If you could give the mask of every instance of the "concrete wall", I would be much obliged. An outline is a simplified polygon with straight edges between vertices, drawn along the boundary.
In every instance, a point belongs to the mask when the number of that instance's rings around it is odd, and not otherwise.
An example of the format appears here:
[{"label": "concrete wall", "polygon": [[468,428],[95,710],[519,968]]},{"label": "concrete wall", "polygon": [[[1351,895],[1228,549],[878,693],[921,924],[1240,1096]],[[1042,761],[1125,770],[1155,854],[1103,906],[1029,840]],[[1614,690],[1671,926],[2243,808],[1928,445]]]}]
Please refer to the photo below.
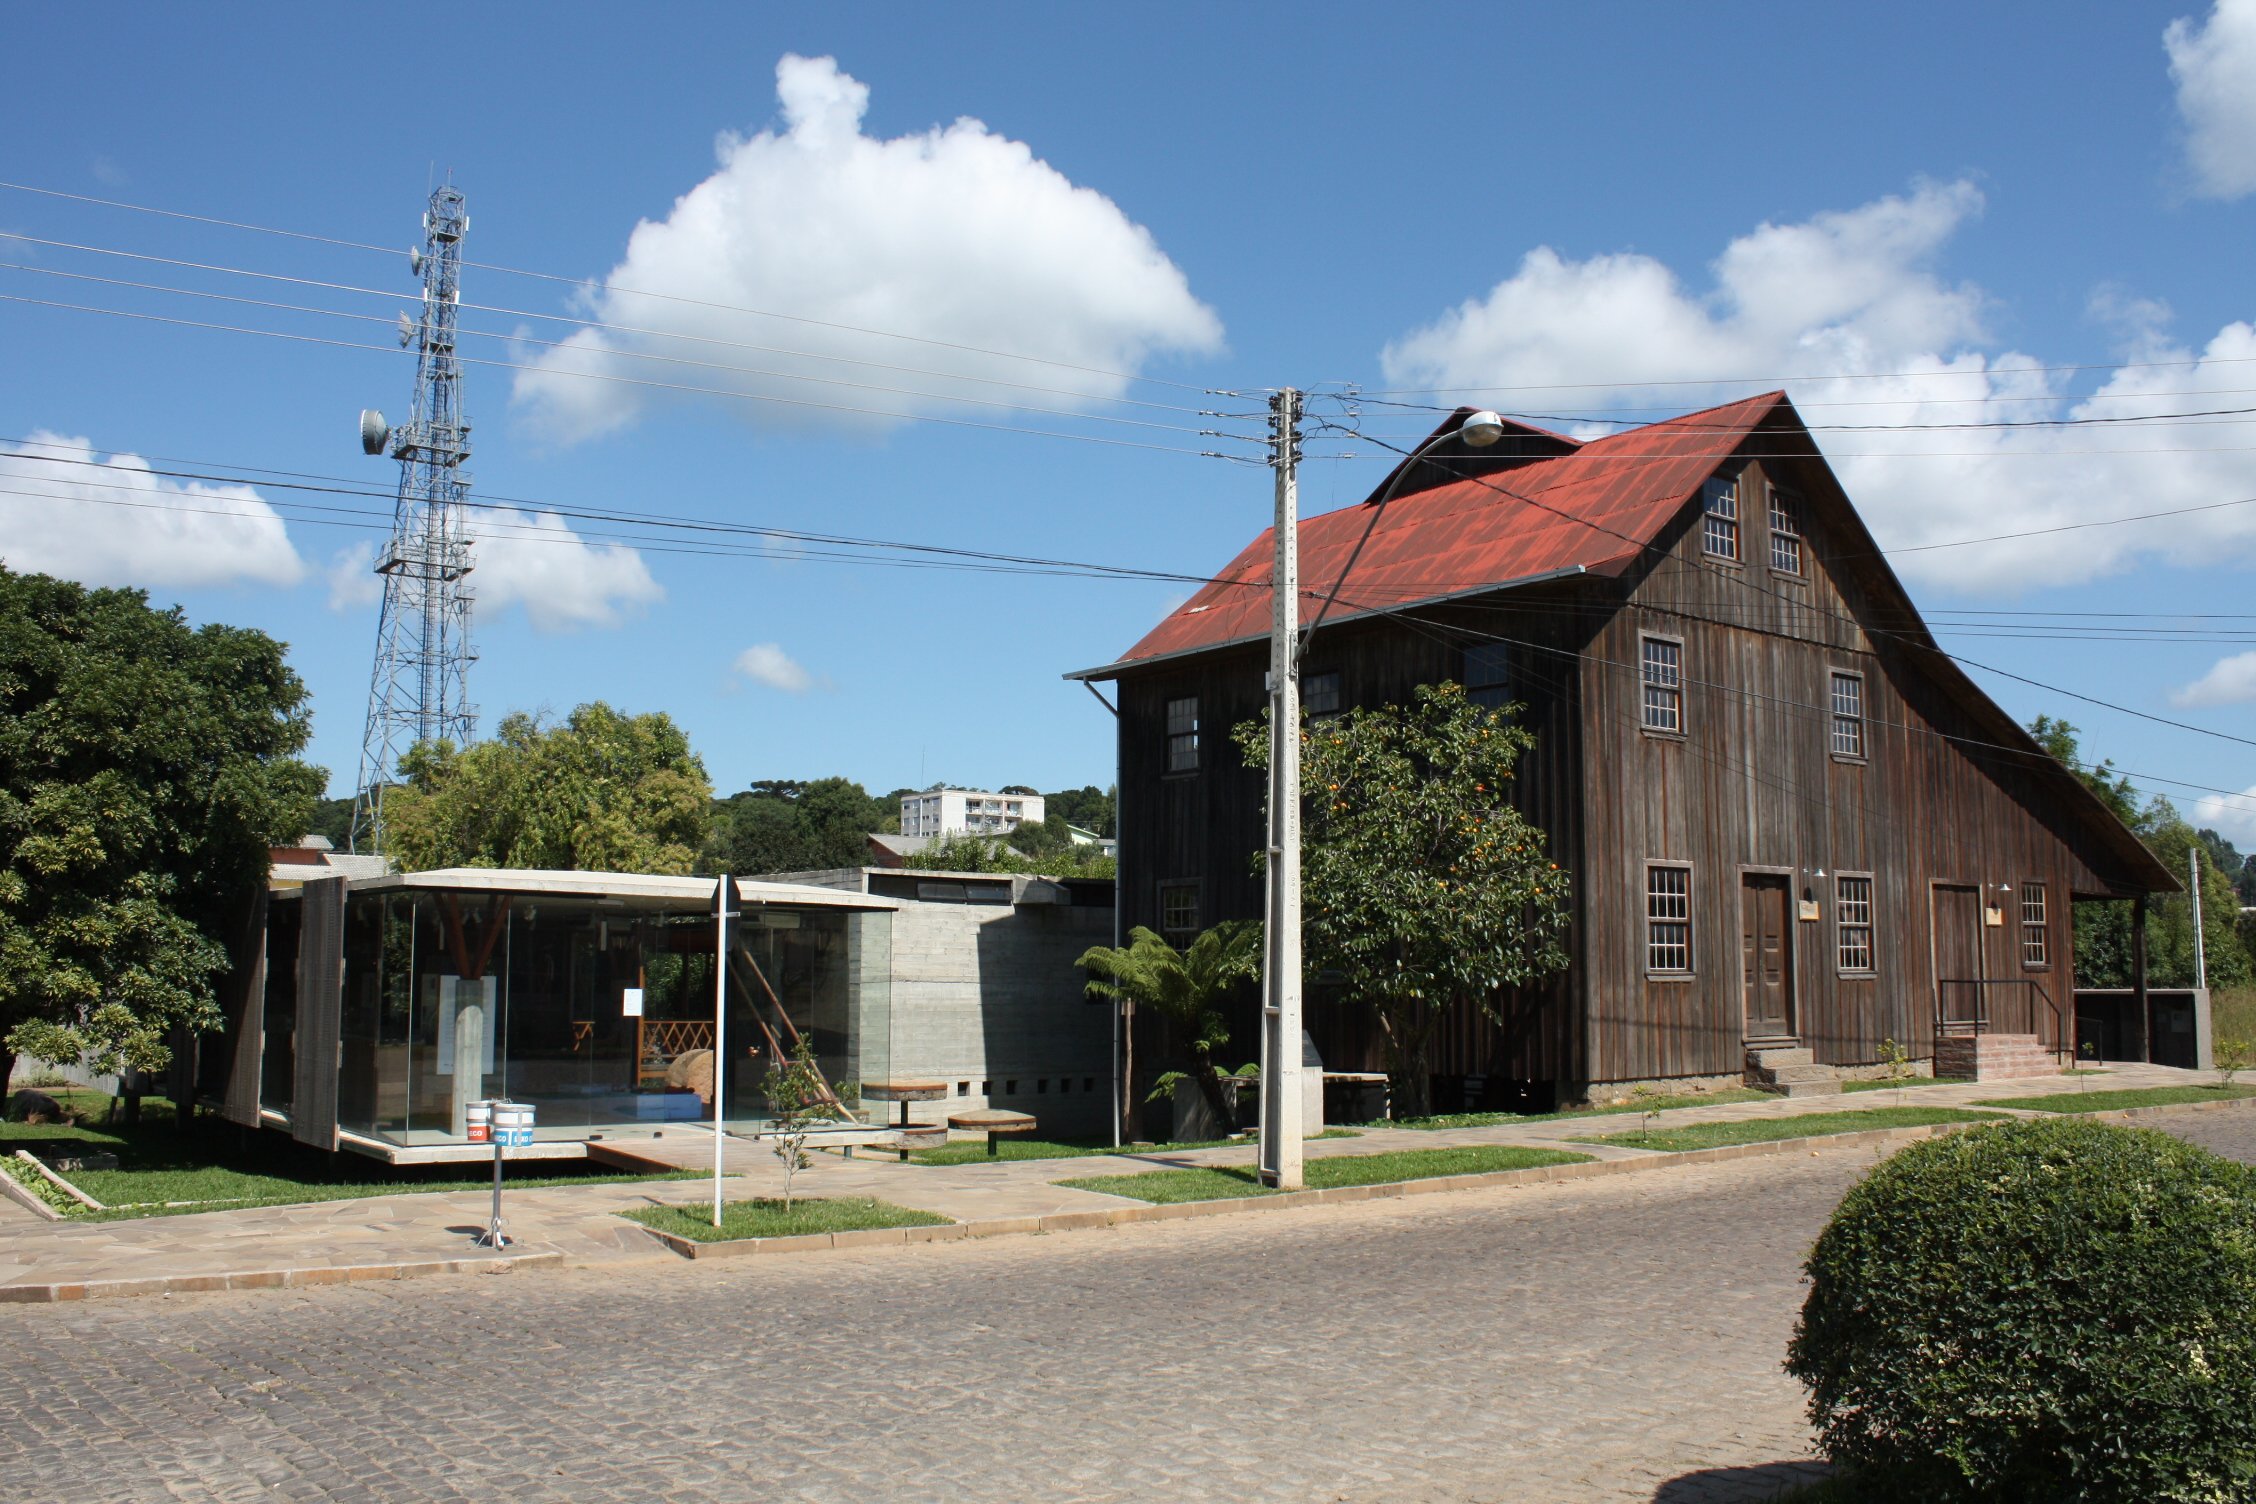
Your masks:
[{"label": "concrete wall", "polygon": [[[970,874],[850,868],[768,875],[774,880],[879,893],[902,904],[890,921],[889,950],[881,958],[874,929],[857,959],[865,995],[864,1030],[882,1026],[872,982],[881,968],[889,979],[882,1004],[884,1043],[863,1043],[864,1079],[931,1080],[946,1083],[946,1100],[910,1104],[911,1122],[935,1123],[956,1112],[992,1107],[1034,1114],[1043,1133],[1100,1136],[1111,1132],[1112,1010],[1085,997],[1085,974],[1074,964],[1086,948],[1114,943],[1109,882],[1061,881],[1010,874]],[[934,900],[919,893],[970,894],[989,901]]]}]

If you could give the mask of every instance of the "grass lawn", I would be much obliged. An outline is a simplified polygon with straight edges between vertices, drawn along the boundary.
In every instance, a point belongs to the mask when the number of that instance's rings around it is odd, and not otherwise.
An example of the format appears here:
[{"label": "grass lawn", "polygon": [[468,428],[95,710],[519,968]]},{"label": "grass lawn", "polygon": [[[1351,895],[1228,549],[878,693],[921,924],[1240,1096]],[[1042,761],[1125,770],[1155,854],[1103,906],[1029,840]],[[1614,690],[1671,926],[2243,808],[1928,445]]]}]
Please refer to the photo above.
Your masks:
[{"label": "grass lawn", "polygon": [[1770,1099],[1773,1094],[1750,1088],[1733,1088],[1710,1092],[1657,1095],[1621,1103],[1598,1106],[1570,1108],[1543,1114],[1519,1114],[1504,1112],[1480,1112],[1449,1114],[1377,1122],[1364,1126],[1376,1128],[1401,1128],[1428,1131],[1483,1127],[1608,1115],[1633,1114],[1678,1108]]},{"label": "grass lawn", "polygon": [[1674,1152],[1737,1144],[1949,1123],[1995,1121],[1999,1114],[1934,1107],[1893,1107],[1817,1113],[1792,1117],[1691,1124],[1649,1133],[1635,1131],[1598,1137],[1580,1137],[1572,1141]]},{"label": "grass lawn", "polygon": [[[1588,1161],[1590,1156],[1564,1151],[1491,1146],[1475,1146],[1362,1155],[1330,1156],[1305,1160],[1304,1179],[1310,1190],[1376,1184]],[[1214,1167],[1071,1179],[1057,1184],[1155,1203],[1171,1203],[1274,1195],[1279,1193],[1261,1185],[1252,1167]]]},{"label": "grass lawn", "polygon": [[[989,1156],[984,1136],[911,1152],[912,1165],[949,1166],[1007,1160],[1041,1160],[1118,1154],[1135,1156],[1222,1147],[1253,1142],[1252,1137],[1113,1147],[1109,1140],[1075,1138],[1071,1139],[1002,1138],[995,1155]],[[1312,1138],[1329,1139],[1361,1136],[1353,1129],[1330,1128]]]},{"label": "grass lawn", "polygon": [[2240,1086],[2197,1085],[2178,1087],[2157,1087],[2078,1092],[1983,1100],[1979,1105],[2033,1110],[2058,1114],[2091,1113],[2154,1106],[2162,1106],[2237,1099],[2256,1096],[2256,1087]]},{"label": "grass lawn", "polygon": [[799,1198],[787,1213],[780,1198],[764,1198],[724,1203],[721,1227],[712,1226],[710,1203],[637,1208],[620,1214],[657,1230],[703,1242],[888,1228],[948,1225],[952,1219],[869,1198]]},{"label": "grass lawn", "polygon": [[[119,1169],[64,1172],[71,1182],[112,1209],[106,1212],[73,1211],[71,1219],[92,1221],[423,1192],[463,1191],[491,1186],[491,1165],[392,1166],[351,1153],[326,1154],[300,1145],[279,1132],[250,1130],[201,1115],[183,1132],[167,1103],[146,1099],[139,1125],[0,1123],[0,1156],[25,1148],[43,1160],[102,1152],[118,1156]],[[579,1162],[543,1161],[509,1167],[506,1184],[515,1188],[695,1178],[704,1171],[658,1172],[563,1168]],[[103,1096],[49,1091],[62,1104],[97,1113],[108,1104]]]}]

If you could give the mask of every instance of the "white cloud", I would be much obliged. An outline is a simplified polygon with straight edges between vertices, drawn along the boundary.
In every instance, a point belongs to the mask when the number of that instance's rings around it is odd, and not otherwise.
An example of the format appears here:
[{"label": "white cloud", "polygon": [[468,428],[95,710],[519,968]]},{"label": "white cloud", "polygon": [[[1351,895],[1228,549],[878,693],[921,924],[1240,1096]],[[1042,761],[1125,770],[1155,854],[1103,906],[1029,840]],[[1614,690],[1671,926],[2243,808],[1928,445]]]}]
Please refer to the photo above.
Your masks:
[{"label": "white cloud", "polygon": [[804,693],[813,686],[813,679],[806,669],[791,658],[777,643],[763,643],[748,647],[739,654],[734,665],[736,671],[752,682],[794,694]]},{"label": "white cloud", "polygon": [[329,585],[329,605],[335,611],[349,611],[378,603],[383,595],[382,581],[374,574],[375,544],[363,541],[337,550],[324,572]]},{"label": "white cloud", "polygon": [[53,574],[93,585],[187,588],[239,585],[294,586],[308,573],[280,517],[252,486],[174,480],[154,473],[150,463],[135,454],[103,454],[88,440],[38,430],[25,443],[0,443],[0,492],[32,494],[0,494],[0,558],[13,570]]},{"label": "white cloud", "polygon": [[[2256,327],[2230,323],[2196,351],[2168,337],[2166,307],[2111,288],[2096,295],[2092,312],[2137,362],[2081,398],[2034,356],[1995,349],[1984,326],[1985,293],[1932,270],[1941,248],[1982,209],[1980,193],[1966,182],[1932,185],[1794,225],[1765,224],[1730,243],[1712,265],[1712,286],[1695,291],[1655,258],[1627,253],[1575,261],[1540,247],[1498,286],[1387,346],[1381,361],[1392,386],[1500,392],[1511,404],[1590,406],[1591,392],[1534,390],[1633,379],[1647,384],[1606,390],[1601,402],[1666,412],[1686,410],[1773,384],[1787,387],[1881,545],[1894,550],[2256,497],[2256,456],[2236,451],[2240,428],[2199,423],[2118,426],[1906,429],[1905,425],[2150,415],[2245,405],[2246,370],[2256,367]],[[2084,581],[2132,565],[2142,554],[2207,565],[2256,554],[2256,505],[1973,547],[1897,554],[1896,568],[1920,581],[1957,588],[2007,591]]]},{"label": "white cloud", "polygon": [[2198,680],[2172,693],[2172,702],[2180,707],[2195,708],[2256,701],[2256,650],[2229,656],[2220,660]]},{"label": "white cloud", "polygon": [[528,513],[509,508],[487,508],[473,514],[470,529],[475,567],[470,577],[476,609],[483,612],[521,604],[534,628],[546,632],[619,625],[637,608],[662,600],[666,592],[651,574],[639,551],[629,546],[587,542],[555,512]]},{"label": "white cloud", "polygon": [[[713,343],[721,341],[1064,388],[1098,399],[1119,394],[1122,379],[944,348],[961,344],[1114,371],[1133,371],[1158,354],[1216,351],[1222,327],[1148,232],[1097,191],[1075,185],[1023,145],[970,119],[885,141],[861,132],[870,91],[827,59],[785,55],[776,69],[783,128],[718,140],[719,170],[678,199],[665,219],[637,224],[621,263],[579,299],[585,316],[653,333],[580,330],[559,349],[529,352],[514,398],[550,436],[568,442],[627,424],[657,391],[567,373],[592,373],[904,413],[993,414],[936,399],[789,379],[811,377],[1065,406],[1070,399]],[[771,402],[728,402],[755,423],[794,425],[839,416]],[[720,310],[714,304],[787,313],[799,319],[917,336],[923,344]],[[767,377],[636,358],[637,353],[778,373]],[[633,295],[655,291],[686,302]]]},{"label": "white cloud", "polygon": [[2191,819],[2196,828],[2213,829],[2240,847],[2256,842],[2256,787],[2251,787],[2235,795],[2206,794],[2194,802]]},{"label": "white cloud", "polygon": [[2206,22],[2197,27],[2189,17],[2173,21],[2163,35],[2180,111],[2186,130],[2185,150],[2199,193],[2229,200],[2256,190],[2256,0],[2218,0]]}]

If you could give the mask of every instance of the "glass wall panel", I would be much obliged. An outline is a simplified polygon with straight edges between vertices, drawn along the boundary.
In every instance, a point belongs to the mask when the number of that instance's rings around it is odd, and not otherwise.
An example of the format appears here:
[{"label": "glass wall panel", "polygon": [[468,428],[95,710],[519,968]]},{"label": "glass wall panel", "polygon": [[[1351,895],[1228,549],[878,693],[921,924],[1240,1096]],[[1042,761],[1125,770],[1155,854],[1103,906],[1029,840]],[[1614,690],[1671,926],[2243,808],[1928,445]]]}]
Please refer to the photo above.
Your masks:
[{"label": "glass wall panel", "polygon": [[503,1094],[501,1037],[507,1032],[506,997],[500,985],[509,915],[506,901],[440,892],[418,898],[412,926],[413,980],[409,998],[407,1140],[413,1142],[460,1140],[464,1137],[466,1103]]},{"label": "glass wall panel", "polygon": [[303,900],[293,895],[286,899],[277,897],[270,907],[267,938],[267,967],[264,1001],[260,1101],[262,1108],[287,1113],[293,1104],[295,1077],[294,1041],[298,984],[299,948],[303,909]]}]

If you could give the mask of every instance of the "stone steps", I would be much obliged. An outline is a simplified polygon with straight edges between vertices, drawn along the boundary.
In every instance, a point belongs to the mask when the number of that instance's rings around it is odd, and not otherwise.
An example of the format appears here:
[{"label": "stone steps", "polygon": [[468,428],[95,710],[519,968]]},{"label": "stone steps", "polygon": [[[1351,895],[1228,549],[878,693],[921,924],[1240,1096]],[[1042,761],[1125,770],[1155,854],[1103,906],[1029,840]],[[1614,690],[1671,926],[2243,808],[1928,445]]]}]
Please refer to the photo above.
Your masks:
[{"label": "stone steps", "polygon": [[1816,1063],[1810,1049],[1794,1046],[1749,1048],[1745,1056],[1745,1082],[1751,1087],[1791,1098],[1840,1094],[1842,1087],[1838,1073],[1830,1067]]}]

